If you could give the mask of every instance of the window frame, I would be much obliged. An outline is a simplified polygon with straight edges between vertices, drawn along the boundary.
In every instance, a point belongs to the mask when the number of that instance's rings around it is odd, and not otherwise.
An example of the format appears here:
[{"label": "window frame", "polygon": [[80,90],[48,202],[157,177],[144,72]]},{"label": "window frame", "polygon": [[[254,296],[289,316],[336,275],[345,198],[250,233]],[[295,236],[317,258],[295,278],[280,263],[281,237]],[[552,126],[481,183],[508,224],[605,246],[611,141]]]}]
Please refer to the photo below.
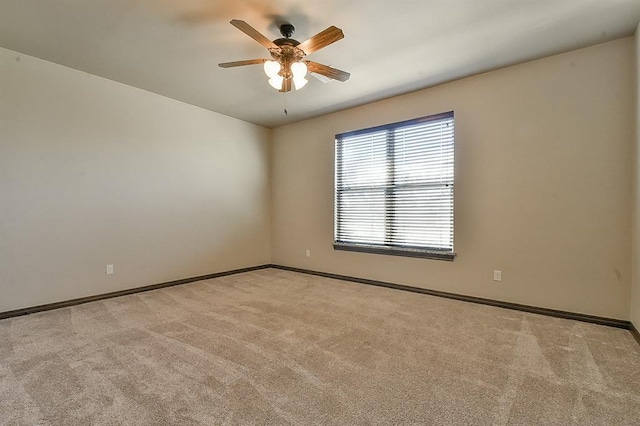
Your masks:
[{"label": "window frame", "polygon": [[[455,118],[453,110],[441,113],[364,129],[337,134],[334,140],[334,237],[333,248],[338,250],[411,257],[453,261],[456,255],[454,250],[455,206]],[[453,140],[453,178],[451,182],[451,200],[452,204],[451,211],[452,222],[451,227],[451,250],[438,247],[432,247],[386,244],[378,244],[338,241],[340,221],[339,200],[341,194],[338,187],[339,176],[343,176],[340,169],[343,164],[339,151],[342,147],[340,139],[347,137],[384,131],[391,132],[400,128],[422,123],[436,121],[445,119],[451,119],[454,127]],[[395,214],[395,210],[385,206],[385,241],[389,232],[390,227],[389,222],[386,218]],[[387,153],[385,159],[393,158],[393,153],[396,141],[392,139],[386,142]],[[386,205],[394,199],[386,194],[384,198]],[[397,190],[395,185],[385,189],[385,193]],[[392,171],[392,181],[396,180],[395,171]]]}]

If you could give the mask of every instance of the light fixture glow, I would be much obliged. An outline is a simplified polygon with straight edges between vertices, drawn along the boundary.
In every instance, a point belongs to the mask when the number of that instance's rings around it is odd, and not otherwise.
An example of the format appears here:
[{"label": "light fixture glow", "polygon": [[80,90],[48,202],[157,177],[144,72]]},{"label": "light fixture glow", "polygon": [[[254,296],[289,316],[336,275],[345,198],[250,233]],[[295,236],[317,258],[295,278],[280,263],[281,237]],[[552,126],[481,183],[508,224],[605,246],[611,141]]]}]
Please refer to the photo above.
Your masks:
[{"label": "light fixture glow", "polygon": [[284,80],[282,76],[277,75],[274,77],[269,79],[269,83],[273,88],[277,90],[281,90],[283,81]]},{"label": "light fixture glow", "polygon": [[303,79],[307,73],[307,65],[303,62],[296,62],[292,64],[291,65],[291,70],[295,79],[296,78]]},{"label": "light fixture glow", "polygon": [[270,61],[265,61],[264,66],[264,70],[266,75],[272,79],[275,78],[279,77],[279,73],[281,69],[281,67],[280,62],[268,60]]},{"label": "light fixture glow", "polygon": [[264,69],[265,73],[269,78],[269,84],[277,90],[281,90],[285,76],[280,74],[286,72],[292,80],[296,91],[304,87],[309,82],[305,77],[308,71],[306,63],[302,62],[295,62],[289,65],[289,70],[282,71],[283,65],[279,62],[270,60],[264,62]]},{"label": "light fixture glow", "polygon": [[308,81],[306,78],[302,77],[294,77],[293,80],[295,90],[298,90],[304,87],[308,82]]}]

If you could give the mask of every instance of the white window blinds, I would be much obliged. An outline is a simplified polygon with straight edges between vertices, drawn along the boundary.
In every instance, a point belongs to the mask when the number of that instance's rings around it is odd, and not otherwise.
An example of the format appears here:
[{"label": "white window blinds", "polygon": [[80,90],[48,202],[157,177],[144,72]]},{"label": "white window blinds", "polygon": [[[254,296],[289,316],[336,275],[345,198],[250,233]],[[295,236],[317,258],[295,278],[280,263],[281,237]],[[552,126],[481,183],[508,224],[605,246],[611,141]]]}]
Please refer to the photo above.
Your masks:
[{"label": "white window blinds", "polygon": [[454,130],[454,120],[453,111],[433,116],[342,134],[336,136],[335,217],[335,248],[431,257],[453,258]]}]

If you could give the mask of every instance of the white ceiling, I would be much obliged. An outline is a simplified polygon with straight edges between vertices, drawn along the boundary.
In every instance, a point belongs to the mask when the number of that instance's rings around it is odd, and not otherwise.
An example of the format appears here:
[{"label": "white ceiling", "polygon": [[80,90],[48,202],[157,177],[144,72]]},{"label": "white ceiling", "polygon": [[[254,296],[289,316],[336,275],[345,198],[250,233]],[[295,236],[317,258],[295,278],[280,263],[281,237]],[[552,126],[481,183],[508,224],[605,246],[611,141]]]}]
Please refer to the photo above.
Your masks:
[{"label": "white ceiling", "polygon": [[[339,110],[493,69],[633,34],[640,17],[640,0],[320,0],[314,1],[288,0],[0,0],[0,46],[124,83],[244,120],[271,127]],[[282,94],[271,88],[259,65],[227,69],[218,68],[219,62],[268,57],[266,49],[228,23],[233,18],[244,20],[271,39],[280,38],[276,22],[291,22],[297,29],[293,37],[301,42],[331,25],[342,28],[346,38],[311,55],[309,59],[351,72],[351,79],[344,83],[334,81],[325,84],[313,78],[303,90]]]}]

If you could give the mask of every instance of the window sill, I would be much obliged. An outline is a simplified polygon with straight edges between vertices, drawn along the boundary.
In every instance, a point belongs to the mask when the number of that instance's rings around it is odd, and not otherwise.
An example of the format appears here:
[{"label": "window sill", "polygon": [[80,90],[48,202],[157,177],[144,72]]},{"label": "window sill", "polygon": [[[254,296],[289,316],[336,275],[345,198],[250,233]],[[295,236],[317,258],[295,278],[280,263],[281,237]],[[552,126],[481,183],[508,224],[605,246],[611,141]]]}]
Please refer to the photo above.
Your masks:
[{"label": "window sill", "polygon": [[456,255],[456,253],[445,251],[434,250],[414,248],[396,248],[348,243],[334,243],[333,248],[337,250],[349,251],[398,256],[422,258],[449,261],[453,261]]}]

